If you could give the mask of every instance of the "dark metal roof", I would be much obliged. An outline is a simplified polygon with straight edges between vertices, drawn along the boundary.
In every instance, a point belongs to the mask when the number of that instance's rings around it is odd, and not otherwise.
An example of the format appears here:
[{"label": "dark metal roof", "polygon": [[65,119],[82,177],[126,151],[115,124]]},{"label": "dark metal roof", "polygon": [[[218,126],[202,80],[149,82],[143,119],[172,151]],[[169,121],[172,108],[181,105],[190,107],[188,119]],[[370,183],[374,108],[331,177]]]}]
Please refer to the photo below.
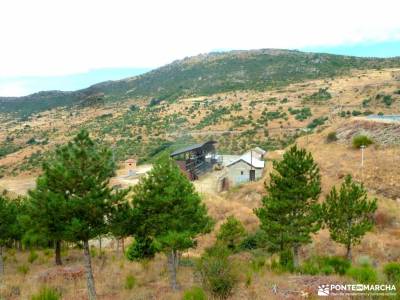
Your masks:
[{"label": "dark metal roof", "polygon": [[209,144],[214,144],[217,142],[213,141],[209,141],[202,143],[198,144],[194,144],[184,148],[179,149],[173,152],[170,156],[172,157],[185,153],[190,152],[195,150],[200,149]]}]

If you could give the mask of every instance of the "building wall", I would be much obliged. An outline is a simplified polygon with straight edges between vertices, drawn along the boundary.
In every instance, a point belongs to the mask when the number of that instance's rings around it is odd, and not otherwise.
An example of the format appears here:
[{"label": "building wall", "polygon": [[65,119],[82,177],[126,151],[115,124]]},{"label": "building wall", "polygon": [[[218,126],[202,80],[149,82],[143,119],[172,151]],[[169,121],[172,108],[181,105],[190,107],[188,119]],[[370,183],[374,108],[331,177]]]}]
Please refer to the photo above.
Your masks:
[{"label": "building wall", "polygon": [[[248,182],[250,179],[250,174],[251,167],[250,165],[242,161],[238,161],[238,162],[234,164],[227,167],[227,176],[229,181],[232,185],[236,185],[241,183]],[[256,180],[261,178],[262,177],[263,169],[257,169],[253,168],[255,171],[255,178]]]}]

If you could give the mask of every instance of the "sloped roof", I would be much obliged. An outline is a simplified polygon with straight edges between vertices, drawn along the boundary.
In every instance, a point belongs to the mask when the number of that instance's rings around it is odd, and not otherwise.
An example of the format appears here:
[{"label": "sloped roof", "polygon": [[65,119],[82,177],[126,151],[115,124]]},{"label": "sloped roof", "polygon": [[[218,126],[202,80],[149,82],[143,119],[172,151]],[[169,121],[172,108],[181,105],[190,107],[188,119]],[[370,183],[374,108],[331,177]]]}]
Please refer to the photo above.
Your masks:
[{"label": "sloped roof", "polygon": [[263,155],[266,154],[267,151],[266,151],[259,147],[256,147],[253,149],[252,150],[259,153]]},{"label": "sloped roof", "polygon": [[240,161],[243,161],[251,166],[252,166],[255,168],[264,168],[265,164],[265,162],[261,160],[259,160],[253,156],[252,158],[250,154],[251,153],[246,153],[237,159],[229,163],[227,166],[228,167],[235,164]]},{"label": "sloped roof", "polygon": [[177,150],[173,152],[170,156],[172,157],[188,152],[195,150],[200,149],[206,145],[209,144],[214,144],[217,142],[213,141],[209,141],[202,143],[198,144],[194,144]]}]

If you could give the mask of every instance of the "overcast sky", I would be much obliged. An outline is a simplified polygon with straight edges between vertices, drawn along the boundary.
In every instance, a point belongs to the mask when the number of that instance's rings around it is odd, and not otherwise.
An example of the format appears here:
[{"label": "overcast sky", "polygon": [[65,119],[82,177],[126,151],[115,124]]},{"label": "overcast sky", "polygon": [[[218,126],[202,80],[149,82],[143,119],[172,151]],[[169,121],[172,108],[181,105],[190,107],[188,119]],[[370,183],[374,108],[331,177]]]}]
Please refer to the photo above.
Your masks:
[{"label": "overcast sky", "polygon": [[381,0],[377,1],[305,0],[245,1],[225,0],[150,0],[136,1],[112,0],[108,1],[96,0],[0,0],[0,95],[18,95],[33,91],[23,86],[23,80],[42,77],[47,78],[68,76],[85,73],[98,69],[139,68],[143,70],[160,66],[180,58],[219,49],[252,49],[259,48],[320,49],[351,48],[358,44],[400,43],[400,1]]}]

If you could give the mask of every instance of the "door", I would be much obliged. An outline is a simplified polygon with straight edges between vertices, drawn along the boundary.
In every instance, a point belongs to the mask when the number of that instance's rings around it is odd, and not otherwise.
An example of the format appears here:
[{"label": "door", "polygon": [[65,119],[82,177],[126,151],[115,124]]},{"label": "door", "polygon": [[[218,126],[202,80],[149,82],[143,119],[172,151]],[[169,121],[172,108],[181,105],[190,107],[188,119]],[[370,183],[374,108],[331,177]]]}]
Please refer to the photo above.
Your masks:
[{"label": "door", "polygon": [[255,181],[255,170],[250,170],[249,174],[250,178],[250,181]]}]

